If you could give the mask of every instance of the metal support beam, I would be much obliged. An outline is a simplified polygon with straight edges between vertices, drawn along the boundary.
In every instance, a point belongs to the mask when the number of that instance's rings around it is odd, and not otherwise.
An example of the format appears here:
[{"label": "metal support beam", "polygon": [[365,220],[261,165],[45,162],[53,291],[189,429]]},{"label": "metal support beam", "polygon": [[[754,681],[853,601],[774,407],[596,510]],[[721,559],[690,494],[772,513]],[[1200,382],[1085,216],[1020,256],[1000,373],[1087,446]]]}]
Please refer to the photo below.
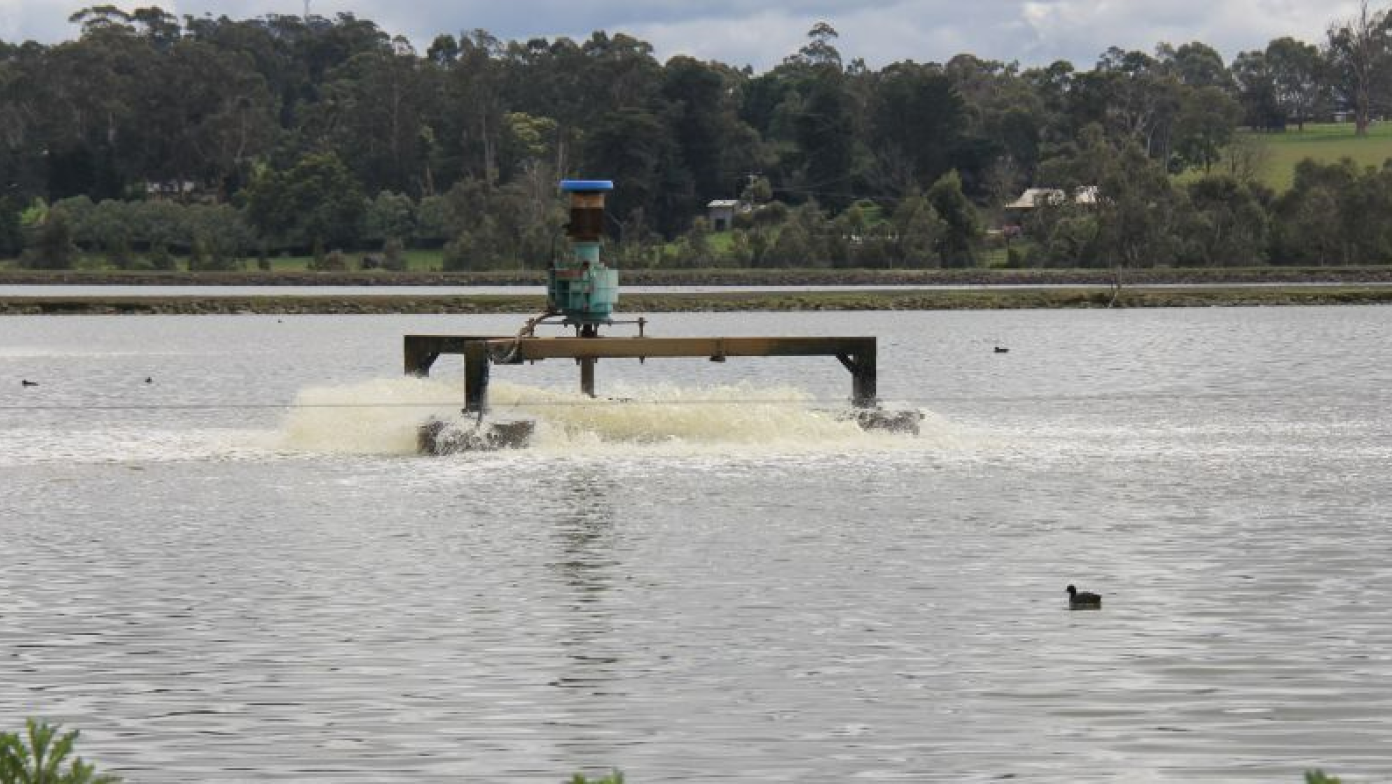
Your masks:
[{"label": "metal support beam", "polygon": [[431,341],[415,336],[406,336],[404,342],[404,372],[408,375],[423,377],[428,376],[431,368],[440,354]]},{"label": "metal support beam", "polygon": [[877,403],[877,359],[875,351],[866,353],[842,354],[836,357],[852,374],[852,402],[854,406],[862,408],[874,408]]},{"label": "metal support beam", "polygon": [[559,337],[555,338],[501,338],[489,340],[502,351],[509,351],[515,346],[517,359],[528,361],[556,358],[683,358],[786,356],[874,356],[877,340],[873,337],[699,337],[681,338],[623,337],[580,338]]},{"label": "metal support beam", "polygon": [[513,363],[561,358],[580,360],[582,393],[594,397],[595,384],[594,373],[595,360],[606,358],[706,358],[722,361],[729,357],[792,356],[835,356],[852,375],[852,404],[863,409],[877,406],[877,342],[875,337],[702,337],[680,338],[627,337],[564,337],[552,338],[485,336],[405,336],[405,367],[407,374],[428,375],[431,366],[441,354],[462,354],[465,358],[465,400],[467,413],[486,412],[490,361],[504,357]]},{"label": "metal support beam", "polygon": [[464,345],[467,340],[497,340],[500,336],[456,336],[406,335],[404,339],[404,368],[406,374],[424,377],[428,376],[435,361],[443,354],[459,355],[464,353]]}]

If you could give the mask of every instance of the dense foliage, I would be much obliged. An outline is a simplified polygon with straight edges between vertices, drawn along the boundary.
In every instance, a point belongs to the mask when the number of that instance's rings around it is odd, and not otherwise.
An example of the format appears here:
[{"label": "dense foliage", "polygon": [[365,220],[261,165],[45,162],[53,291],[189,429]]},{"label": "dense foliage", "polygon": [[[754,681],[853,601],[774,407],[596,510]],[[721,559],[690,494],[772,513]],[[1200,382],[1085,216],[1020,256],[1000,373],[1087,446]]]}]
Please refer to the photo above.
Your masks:
[{"label": "dense foliage", "polygon": [[[1089,71],[1064,61],[1033,69],[961,54],[944,63],[897,62],[875,71],[859,60],[843,62],[834,28],[818,23],[802,47],[766,73],[680,56],[659,63],[650,45],[624,34],[502,42],[483,30],[438,36],[423,53],[356,16],[176,17],[158,8],[92,7],[72,15],[78,38],[52,45],[0,43],[0,254],[39,268],[68,268],[78,251],[102,255],[116,267],[220,269],[279,252],[313,253],[324,264],[334,249],[441,248],[446,269],[542,266],[551,256],[565,220],[553,188],[558,176],[613,177],[621,186],[611,198],[611,239],[624,263],[652,266],[968,266],[982,263],[989,225],[1022,224],[1029,241],[1010,245],[1013,231],[991,238],[1018,265],[1115,265],[1392,262],[1392,240],[1365,217],[1392,200],[1392,175],[1345,166],[1305,165],[1292,191],[1279,197],[1257,183],[1236,133],[1241,126],[1272,132],[1346,111],[1362,132],[1386,105],[1392,83],[1392,35],[1387,13],[1362,6],[1360,16],[1332,25],[1320,47],[1284,37],[1229,63],[1204,43],[1159,44],[1153,54],[1110,48]],[[1048,200],[1023,220],[999,215],[1000,208],[1029,186],[1096,189],[1096,201]],[[702,217],[710,200],[741,198],[736,232],[717,243]]]}]

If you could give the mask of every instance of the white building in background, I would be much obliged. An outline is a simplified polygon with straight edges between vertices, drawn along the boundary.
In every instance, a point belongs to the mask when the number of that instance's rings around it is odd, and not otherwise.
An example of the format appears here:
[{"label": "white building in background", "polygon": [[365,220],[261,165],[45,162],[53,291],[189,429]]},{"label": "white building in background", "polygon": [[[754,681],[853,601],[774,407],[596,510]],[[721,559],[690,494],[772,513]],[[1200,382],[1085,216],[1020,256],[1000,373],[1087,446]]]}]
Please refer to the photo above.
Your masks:
[{"label": "white building in background", "polygon": [[[1052,188],[1028,188],[1018,198],[1004,207],[1008,211],[1026,211],[1034,209],[1040,206],[1064,204],[1068,197],[1064,189]],[[1082,205],[1092,205],[1097,203],[1099,196],[1097,186],[1093,185],[1080,186],[1073,191],[1072,203]]]},{"label": "white building in background", "polygon": [[735,213],[741,210],[741,202],[737,200],[713,200],[707,204],[709,222],[713,232],[729,231],[732,227]]}]

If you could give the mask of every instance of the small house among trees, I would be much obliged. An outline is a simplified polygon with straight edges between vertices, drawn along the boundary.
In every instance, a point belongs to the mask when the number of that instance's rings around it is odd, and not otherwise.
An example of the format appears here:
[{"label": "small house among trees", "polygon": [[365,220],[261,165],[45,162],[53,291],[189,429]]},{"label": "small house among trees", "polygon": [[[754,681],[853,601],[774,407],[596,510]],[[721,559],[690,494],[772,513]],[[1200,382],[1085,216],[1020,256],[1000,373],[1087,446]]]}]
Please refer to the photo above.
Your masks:
[{"label": "small house among trees", "polygon": [[[1042,206],[1063,204],[1067,198],[1065,190],[1054,188],[1028,188],[1015,200],[1006,205],[1004,209],[1009,213],[1021,214]],[[1074,190],[1072,203],[1080,205],[1089,205],[1096,204],[1098,199],[1098,186],[1080,186]]]},{"label": "small house among trees", "polygon": [[737,200],[711,200],[707,206],[709,223],[713,231],[718,232],[728,231],[732,228],[734,217],[741,207],[741,202]]},{"label": "small house among trees", "polygon": [[1015,200],[1003,206],[1004,215],[1003,230],[1007,237],[1022,235],[1028,218],[1038,207],[1057,207],[1069,204],[1090,207],[1098,203],[1098,188],[1094,185],[1075,187],[1071,203],[1065,190],[1057,188],[1028,188]]}]

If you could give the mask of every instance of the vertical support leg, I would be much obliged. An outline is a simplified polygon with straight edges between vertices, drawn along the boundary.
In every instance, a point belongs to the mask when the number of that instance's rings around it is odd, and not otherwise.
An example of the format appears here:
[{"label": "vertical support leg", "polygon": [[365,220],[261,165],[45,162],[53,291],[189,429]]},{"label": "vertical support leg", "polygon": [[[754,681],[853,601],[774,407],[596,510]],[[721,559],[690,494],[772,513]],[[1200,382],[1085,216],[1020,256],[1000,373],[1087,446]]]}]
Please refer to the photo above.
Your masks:
[{"label": "vertical support leg", "polygon": [[465,414],[482,414],[487,412],[487,390],[489,379],[489,357],[486,343],[482,341],[468,341],[464,347],[465,371]]},{"label": "vertical support leg", "polygon": [[853,356],[852,379],[853,383],[852,402],[855,407],[864,408],[873,408],[878,404],[877,397],[877,359],[876,354],[873,349],[868,353]]},{"label": "vertical support leg", "polygon": [[428,376],[433,363],[438,359],[439,353],[438,346],[433,345],[433,341],[422,339],[417,336],[404,336],[404,372],[408,375],[423,377]]},{"label": "vertical support leg", "polygon": [[592,358],[582,358],[579,360],[581,371],[581,393],[591,398],[595,397],[595,366],[596,360]]},{"label": "vertical support leg", "polygon": [[877,396],[877,352],[875,344],[871,342],[865,349],[849,354],[837,355],[840,361],[852,375],[852,405],[859,408],[874,408],[878,405]]}]

